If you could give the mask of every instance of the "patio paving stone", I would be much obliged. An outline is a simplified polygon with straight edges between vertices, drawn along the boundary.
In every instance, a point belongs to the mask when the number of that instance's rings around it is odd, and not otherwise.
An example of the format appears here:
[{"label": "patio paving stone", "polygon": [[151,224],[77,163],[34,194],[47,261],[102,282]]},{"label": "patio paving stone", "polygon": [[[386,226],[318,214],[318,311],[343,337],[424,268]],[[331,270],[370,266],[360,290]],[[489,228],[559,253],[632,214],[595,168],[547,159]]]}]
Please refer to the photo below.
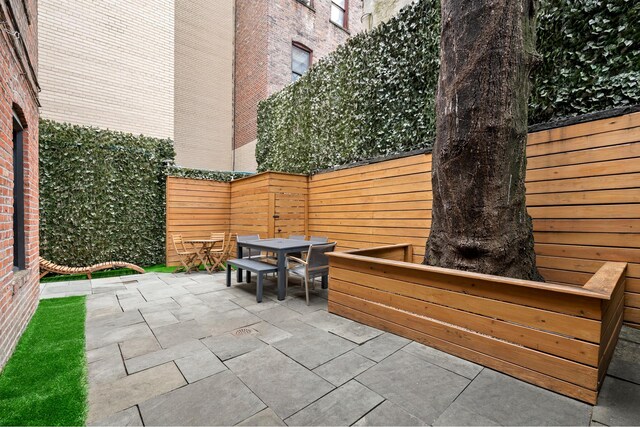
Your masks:
[{"label": "patio paving stone", "polygon": [[272,344],[278,341],[291,337],[292,335],[291,333],[273,325],[267,322],[260,322],[250,327],[258,332],[257,338],[264,342],[268,344]]},{"label": "patio paving stone", "polygon": [[427,424],[432,424],[449,406],[469,383],[470,380],[436,366],[421,359],[404,352],[397,352],[355,378],[357,380],[372,390],[401,407]]},{"label": "patio paving stone", "polygon": [[271,408],[267,408],[252,416],[248,418],[244,421],[236,425],[239,426],[282,426],[286,425],[275,413]]},{"label": "patio paving stone", "polygon": [[184,376],[188,383],[192,383],[228,369],[209,349],[203,349],[190,354],[188,356],[175,360],[176,364]]},{"label": "patio paving stone", "polygon": [[165,299],[159,300],[143,303],[138,306],[138,310],[143,314],[150,313],[155,311],[170,310],[179,309],[180,305],[176,301],[171,298],[167,298]]},{"label": "patio paving stone", "polygon": [[598,398],[598,405],[593,408],[593,413],[592,420],[610,426],[625,425],[629,426],[640,425],[640,386],[630,382],[610,377],[606,377]]},{"label": "patio paving stone", "polygon": [[290,425],[343,425],[347,426],[352,424],[378,405],[385,400],[382,397],[356,381],[352,380],[329,393],[284,421]]},{"label": "patio paving stone", "polygon": [[265,346],[266,344],[260,340],[254,335],[234,335],[228,333],[212,337],[205,338],[201,341],[223,361],[230,359],[255,350]]},{"label": "patio paving stone", "polygon": [[244,420],[265,408],[265,404],[257,397],[234,375],[230,371],[225,371],[144,402],[139,405],[142,417],[146,425],[233,425]]},{"label": "patio paving stone", "polygon": [[91,329],[87,328],[86,333],[86,346],[88,350],[106,346],[110,344],[122,342],[134,338],[149,337],[153,335],[146,323],[139,323],[123,327],[109,328],[99,328]]},{"label": "patio paving stone", "polygon": [[138,408],[135,406],[125,410],[112,415],[104,419],[98,421],[92,424],[92,426],[143,426],[142,420],[140,416]]},{"label": "patio paving stone", "polygon": [[543,419],[545,425],[589,425],[591,410],[589,405],[521,381],[489,369],[484,369],[456,400],[455,404],[450,406],[435,423],[439,425],[449,425],[484,424],[491,420],[494,424],[505,425],[539,425]]},{"label": "patio paving stone", "polygon": [[185,385],[186,381],[174,363],[170,362],[126,377],[115,381],[91,386],[89,390],[89,411],[88,422],[91,423],[103,419],[146,400]]},{"label": "patio paving stone", "polygon": [[95,384],[109,382],[126,377],[127,373],[124,366],[118,344],[113,344],[99,349],[92,350],[93,354],[89,356],[90,351],[87,356],[88,360],[88,379],[90,383]]},{"label": "patio paving stone", "polygon": [[399,406],[387,400],[375,408],[356,422],[353,426],[421,426],[427,424],[410,414]]},{"label": "patio paving stone", "polygon": [[312,328],[314,330],[308,333],[296,334],[289,338],[275,342],[272,345],[283,353],[304,366],[309,369],[313,369],[353,349],[356,345],[349,341],[337,336],[318,329]]},{"label": "patio paving stone", "polygon": [[482,370],[482,366],[448,354],[441,351],[416,342],[412,342],[401,349],[406,352],[457,374],[470,379],[474,379]]},{"label": "patio paving stone", "polygon": [[[203,424],[282,425],[284,419],[294,424],[419,425],[431,423],[438,425],[517,425],[521,424],[636,425],[640,423],[640,356],[640,331],[623,327],[610,369],[595,408],[406,339],[326,313],[326,291],[318,289],[307,308],[303,292],[297,287],[290,289],[285,301],[276,301],[276,283],[269,279],[262,304],[255,303],[255,283],[225,287],[225,275],[152,273],[97,282],[83,281],[80,292],[94,292],[87,296],[86,345],[89,385],[89,422],[101,425]],[[45,293],[47,286],[41,284],[41,298],[65,296],[71,292],[71,282],[58,282],[56,292]],[[142,293],[154,299],[147,302]]]},{"label": "patio paving stone", "polygon": [[139,338],[134,338],[120,343],[120,351],[124,359],[128,359],[139,356],[156,351],[161,349],[160,346],[154,335],[149,337]]},{"label": "patio paving stone", "polygon": [[[608,375],[632,382],[640,385],[640,344],[624,339],[619,339],[612,360],[608,369]],[[640,419],[638,421],[640,424]]]},{"label": "patio paving stone", "polygon": [[139,323],[143,323],[145,321],[140,312],[136,311],[124,312],[121,311],[111,315],[107,315],[96,318],[90,319],[86,321],[86,327],[88,331],[103,329],[107,329],[128,326]]},{"label": "patio paving stone", "polygon": [[168,325],[180,322],[169,310],[161,310],[159,311],[146,312],[143,316],[149,327],[153,329],[159,327]]},{"label": "patio paving stone", "polygon": [[260,322],[262,320],[253,314],[241,308],[236,309],[223,312],[218,312],[213,310],[201,316],[196,317],[196,321],[204,327],[207,332],[205,336],[209,336],[218,335]]},{"label": "patio paving stone", "polygon": [[633,328],[631,327],[623,326],[620,333],[619,338],[639,344],[640,344],[640,329]]},{"label": "patio paving stone", "polygon": [[332,385],[323,379],[282,354],[272,347],[263,348],[224,362],[228,367],[263,401],[283,420],[316,400],[333,389]]},{"label": "patio paving stone", "polygon": [[260,318],[272,324],[279,325],[277,324],[281,323],[300,318],[301,314],[295,311],[281,305],[276,306],[256,313]]},{"label": "patio paving stone", "polygon": [[390,333],[384,333],[356,348],[356,352],[374,361],[379,362],[397,351],[411,342],[410,340]]},{"label": "patio paving stone", "polygon": [[131,374],[178,359],[182,358],[206,349],[206,348],[198,339],[191,339],[177,345],[125,360],[127,371]]},{"label": "patio paving stone", "polygon": [[371,367],[376,363],[352,351],[350,351],[314,369],[313,372],[319,375],[336,386],[340,386]]},{"label": "patio paving stone", "polygon": [[199,339],[210,335],[205,327],[194,320],[190,320],[155,328],[153,332],[160,345],[165,349],[193,339]]}]

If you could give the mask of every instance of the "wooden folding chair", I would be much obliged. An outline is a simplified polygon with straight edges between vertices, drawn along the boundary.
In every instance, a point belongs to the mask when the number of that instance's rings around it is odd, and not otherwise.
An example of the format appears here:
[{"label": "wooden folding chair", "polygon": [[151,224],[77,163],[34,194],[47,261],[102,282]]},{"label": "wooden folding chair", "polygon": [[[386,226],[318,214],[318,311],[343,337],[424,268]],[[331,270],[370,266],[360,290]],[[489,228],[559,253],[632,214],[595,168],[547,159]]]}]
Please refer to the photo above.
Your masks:
[{"label": "wooden folding chair", "polygon": [[185,268],[187,275],[192,269],[197,271],[199,266],[196,261],[199,257],[199,251],[193,248],[187,248],[185,243],[181,234],[173,234],[172,239],[175,250],[180,259],[182,266],[177,267],[174,271],[174,273],[181,269],[183,267]]},{"label": "wooden folding chair", "polygon": [[[213,272],[218,266],[225,270],[227,268],[224,263],[228,259],[229,259],[233,243],[234,237],[233,233],[229,233],[228,238],[223,232],[223,239],[222,246],[220,250],[210,250],[208,256],[212,263],[212,270]],[[212,235],[216,233],[212,233]]]}]

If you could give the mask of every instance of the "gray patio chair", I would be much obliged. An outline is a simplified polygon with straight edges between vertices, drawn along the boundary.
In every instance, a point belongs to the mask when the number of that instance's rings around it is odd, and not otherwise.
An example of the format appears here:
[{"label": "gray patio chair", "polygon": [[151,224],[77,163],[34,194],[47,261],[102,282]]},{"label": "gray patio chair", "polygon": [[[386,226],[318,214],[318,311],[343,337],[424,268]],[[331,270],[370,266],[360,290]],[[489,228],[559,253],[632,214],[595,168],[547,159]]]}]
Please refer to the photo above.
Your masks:
[{"label": "gray patio chair", "polygon": [[309,240],[313,243],[327,243],[328,241],[328,237],[316,236],[310,236]]},{"label": "gray patio chair", "polygon": [[289,235],[289,239],[296,240],[305,240],[305,235]]},{"label": "gray patio chair", "polygon": [[314,286],[314,279],[318,277],[328,276],[329,268],[328,258],[326,254],[333,251],[336,246],[336,242],[322,244],[315,244],[311,245],[305,259],[289,256],[287,258],[287,274],[286,278],[288,287],[289,273],[303,278],[306,296],[306,304],[309,305],[309,290],[310,284]]},{"label": "gray patio chair", "polygon": [[[261,252],[255,249],[248,248],[244,247],[243,250],[243,258],[252,259],[256,259],[263,258]],[[260,236],[258,234],[254,235],[237,235],[237,241],[242,243],[242,242],[254,240],[259,240]]]}]

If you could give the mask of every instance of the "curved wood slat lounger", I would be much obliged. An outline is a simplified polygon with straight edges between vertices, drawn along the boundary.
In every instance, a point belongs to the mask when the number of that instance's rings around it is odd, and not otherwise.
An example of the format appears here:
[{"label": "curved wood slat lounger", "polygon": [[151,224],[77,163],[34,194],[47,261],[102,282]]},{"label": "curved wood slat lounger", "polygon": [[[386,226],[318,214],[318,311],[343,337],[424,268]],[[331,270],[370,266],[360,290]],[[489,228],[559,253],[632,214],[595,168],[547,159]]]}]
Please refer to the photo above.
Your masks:
[{"label": "curved wood slat lounger", "polygon": [[145,273],[144,269],[134,264],[120,261],[103,262],[86,267],[71,267],[58,265],[41,257],[39,258],[40,270],[40,280],[47,274],[52,273],[67,275],[74,274],[86,274],[90,280],[91,278],[91,274],[97,271],[115,268],[128,268],[141,273]]}]

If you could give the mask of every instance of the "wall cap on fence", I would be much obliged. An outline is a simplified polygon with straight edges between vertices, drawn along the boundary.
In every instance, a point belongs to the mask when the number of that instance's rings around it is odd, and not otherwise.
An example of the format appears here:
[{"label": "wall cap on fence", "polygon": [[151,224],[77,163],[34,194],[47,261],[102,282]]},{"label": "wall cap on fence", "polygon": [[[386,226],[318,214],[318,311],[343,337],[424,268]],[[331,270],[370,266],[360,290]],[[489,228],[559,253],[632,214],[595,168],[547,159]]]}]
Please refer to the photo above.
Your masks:
[{"label": "wall cap on fence", "polygon": [[633,113],[640,111],[640,104],[621,107],[574,116],[562,118],[558,118],[548,122],[534,124],[528,127],[528,132],[530,133],[578,124],[599,120],[616,117]]},{"label": "wall cap on fence", "polygon": [[606,300],[610,299],[617,283],[625,277],[627,263],[617,262],[605,262],[602,266],[583,287],[532,281],[492,275],[467,271],[451,269],[407,262],[374,257],[363,253],[412,246],[408,244],[389,245],[339,252],[334,252],[327,254],[330,258],[367,262],[374,260],[378,264],[394,267],[402,267],[429,273],[452,276],[481,281],[488,281],[501,284],[536,289]]}]

